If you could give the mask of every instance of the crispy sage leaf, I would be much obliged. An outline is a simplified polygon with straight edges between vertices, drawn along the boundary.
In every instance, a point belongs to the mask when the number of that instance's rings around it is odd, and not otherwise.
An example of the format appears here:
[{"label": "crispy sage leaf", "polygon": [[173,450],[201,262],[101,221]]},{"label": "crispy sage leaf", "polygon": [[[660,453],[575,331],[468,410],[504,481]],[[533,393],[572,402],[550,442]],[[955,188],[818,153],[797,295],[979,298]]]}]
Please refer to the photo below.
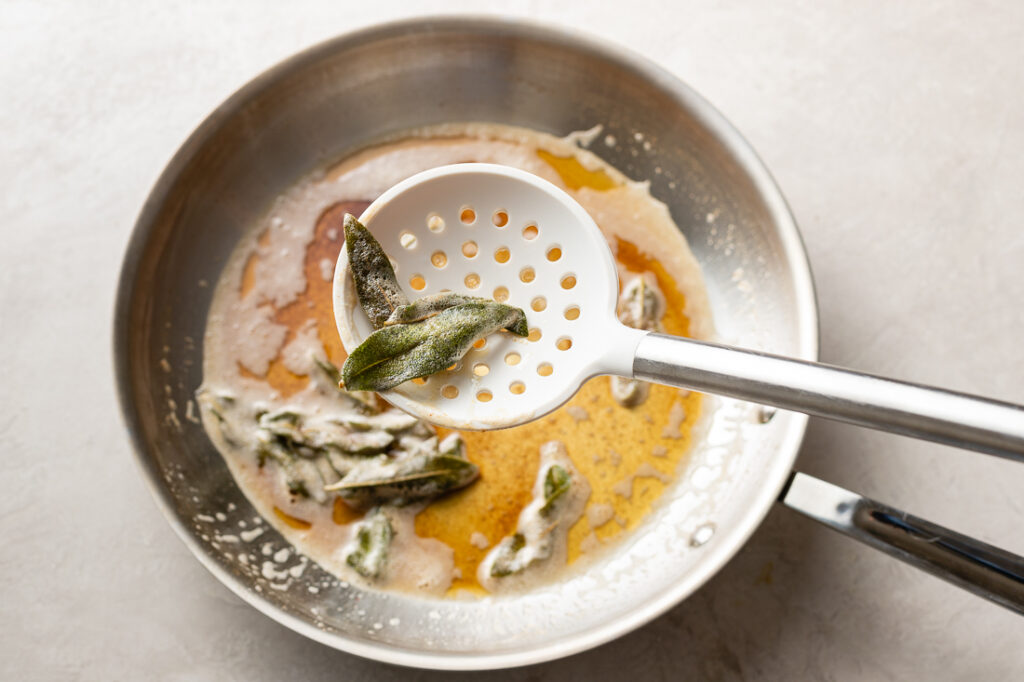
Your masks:
[{"label": "crispy sage leaf", "polygon": [[312,458],[322,455],[326,449],[338,450],[345,454],[366,456],[384,453],[395,440],[395,435],[383,429],[367,429],[357,430],[331,417],[303,415],[289,408],[262,414],[258,420],[260,442],[265,445],[266,454],[280,461],[284,452],[286,456]]},{"label": "crispy sage leaf", "polygon": [[562,466],[554,465],[547,470],[544,481],[544,503],[539,512],[542,516],[546,517],[551,516],[560,500],[564,498],[571,485],[571,476]]},{"label": "crispy sage leaf", "polygon": [[360,431],[353,431],[336,422],[324,419],[310,420],[304,428],[303,433],[310,445],[319,450],[327,448],[336,449],[346,454],[362,456],[376,455],[386,451],[395,439],[394,435],[382,430]]},{"label": "crispy sage leaf", "polygon": [[387,559],[389,547],[394,535],[394,531],[387,516],[379,507],[372,511],[359,523],[353,548],[345,557],[346,563],[362,576],[371,579],[378,578],[383,574]]},{"label": "crispy sage leaf", "polygon": [[283,428],[281,433],[261,425],[256,436],[256,451],[260,468],[269,460],[275,461],[291,494],[314,499],[319,503],[324,503],[328,499],[323,485],[338,481],[339,476],[331,473],[329,464],[319,462],[323,451],[314,448],[301,441],[296,441],[284,433],[288,433],[282,426],[289,424],[292,418],[283,411],[262,416],[260,419]]},{"label": "crispy sage leaf", "polygon": [[216,421],[216,425],[222,437],[227,444],[233,447],[237,447],[241,441],[235,434],[229,416],[236,407],[236,399],[228,394],[214,392],[202,386],[196,393],[196,400],[204,414],[209,413]]},{"label": "crispy sage leaf", "polygon": [[333,466],[327,457],[319,457],[312,461],[318,471],[323,484],[326,485],[337,482],[342,477]]},{"label": "crispy sage leaf", "polygon": [[[490,299],[464,295],[451,292],[445,292],[422,297],[404,306],[397,307],[385,323],[385,327],[396,324],[408,324],[427,319],[452,307],[468,303],[486,304],[495,303]],[[509,331],[520,336],[526,336],[528,332],[525,315],[515,318],[510,326],[505,328]]]},{"label": "crispy sage leaf", "polygon": [[352,273],[359,302],[374,328],[379,330],[396,308],[410,303],[399,285],[389,259],[379,243],[364,225],[349,213],[344,216],[345,239],[350,268]]},{"label": "crispy sage leaf", "polygon": [[342,388],[341,372],[334,364],[326,360],[322,360],[314,354],[312,359],[321,372],[314,378],[320,380],[319,385],[327,384],[326,389],[335,391],[349,400],[361,413],[371,415],[378,414],[383,410],[375,393],[363,391],[348,391]]},{"label": "crispy sage leaf", "polygon": [[456,434],[452,434],[441,443],[437,452],[397,459],[381,456],[356,466],[340,481],[324,488],[329,491],[337,491],[341,497],[354,506],[364,507],[382,503],[401,505],[422,499],[431,498],[467,485],[478,477],[479,467],[465,458],[463,440]]},{"label": "crispy sage leaf", "polygon": [[491,300],[480,297],[468,296],[452,292],[444,292],[422,297],[410,303],[396,308],[385,322],[385,326],[397,324],[407,324],[423,320],[454,306],[469,303],[487,303]]},{"label": "crispy sage leaf", "polygon": [[[343,477],[352,470],[357,467],[362,460],[360,457],[349,455],[333,450],[326,450],[324,458],[329,464],[332,469],[337,473],[339,477]],[[338,482],[337,478],[327,483],[330,485]]]},{"label": "crispy sage leaf", "polygon": [[342,369],[343,382],[348,390],[385,391],[410,379],[432,375],[460,360],[477,340],[504,328],[513,329],[516,334],[523,336],[527,333],[525,315],[521,309],[494,302],[458,304],[423,321],[411,324],[397,324],[379,329],[366,338],[347,359]]},{"label": "crispy sage leaf", "polygon": [[523,534],[517,532],[511,536],[504,538],[496,549],[497,554],[491,566],[491,576],[496,577],[504,577],[522,570],[525,566],[518,556],[519,552],[526,546],[526,540]]},{"label": "crispy sage leaf", "polygon": [[[533,562],[547,558],[551,552],[550,536],[547,532],[534,540],[534,550],[531,557],[520,552],[527,546],[526,536],[521,532],[517,532],[511,536],[504,538],[496,549],[496,555],[491,567],[491,576],[502,577],[520,572]],[[564,468],[556,464],[549,467],[544,474],[544,501],[538,512],[541,517],[547,519],[555,515],[559,502],[564,499],[571,486],[571,476]]]}]

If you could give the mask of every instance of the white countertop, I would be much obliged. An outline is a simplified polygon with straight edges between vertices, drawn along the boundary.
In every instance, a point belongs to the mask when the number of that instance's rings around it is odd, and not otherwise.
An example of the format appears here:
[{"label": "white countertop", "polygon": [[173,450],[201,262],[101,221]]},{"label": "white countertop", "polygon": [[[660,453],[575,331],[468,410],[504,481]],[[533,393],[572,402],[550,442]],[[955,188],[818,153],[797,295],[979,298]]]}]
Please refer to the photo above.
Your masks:
[{"label": "white countertop", "polygon": [[[378,1],[210,4],[6,2],[0,6],[0,168],[3,245],[0,251],[0,596],[0,679],[443,679],[361,660],[304,639],[243,604],[195,561],[158,512],[133,460],[115,400],[110,353],[110,329],[116,278],[129,232],[149,188],[175,149],[212,108],[261,70],[316,41],[375,22],[408,15],[410,2]],[[1024,4],[976,2],[852,3],[843,0],[709,3],[597,2],[524,3],[477,1],[416,3],[416,12],[505,12],[580,28],[637,50],[691,83],[737,125],[773,171],[803,230],[819,287],[823,361],[1024,403]],[[1009,679],[1024,674],[1024,619],[817,526],[778,507],[736,559],[697,594],[649,626],[608,645],[564,661],[495,675],[487,679],[914,679]],[[813,420],[797,468],[1011,550],[1024,554],[1024,465]]]}]

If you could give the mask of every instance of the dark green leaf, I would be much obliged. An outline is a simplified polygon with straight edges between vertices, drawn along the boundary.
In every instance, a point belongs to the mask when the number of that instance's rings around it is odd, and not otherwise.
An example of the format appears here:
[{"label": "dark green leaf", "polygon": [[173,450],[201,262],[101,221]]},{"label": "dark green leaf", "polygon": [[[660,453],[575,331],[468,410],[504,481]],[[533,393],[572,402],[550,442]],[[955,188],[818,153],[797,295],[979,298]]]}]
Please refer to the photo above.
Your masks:
[{"label": "dark green leaf", "polygon": [[520,571],[525,567],[518,559],[518,554],[526,545],[524,534],[516,533],[510,537],[505,538],[497,549],[498,553],[491,566],[490,574],[494,577],[504,577]]},{"label": "dark green leaf", "polygon": [[493,302],[458,304],[421,322],[388,326],[374,332],[348,357],[342,370],[345,386],[350,390],[385,391],[410,379],[432,375],[448,367],[463,357],[475,341],[503,328],[515,329],[517,334],[526,330],[525,315],[521,309]]},{"label": "dark green leaf", "polygon": [[345,214],[344,224],[346,247],[358,299],[361,306],[375,329],[381,328],[397,307],[410,303],[398,283],[389,259],[379,243],[368,230],[353,215]]},{"label": "dark green leaf", "polygon": [[288,489],[290,494],[308,498],[309,496],[309,492],[305,481],[301,479],[289,478],[287,481]]},{"label": "dark green leaf", "polygon": [[539,512],[542,516],[547,517],[551,515],[560,499],[563,498],[570,488],[571,484],[571,476],[562,466],[554,465],[547,470],[544,481],[544,497],[545,501]]},{"label": "dark green leaf", "polygon": [[346,416],[341,419],[347,426],[356,431],[383,430],[391,434],[395,434],[410,430],[419,423],[418,419],[399,410],[390,410],[376,415],[358,415]]},{"label": "dark green leaf", "polygon": [[451,292],[444,292],[419,298],[410,303],[396,308],[385,323],[384,325],[407,324],[423,320],[454,306],[469,303],[487,303],[491,300],[480,297],[468,296]]},{"label": "dark green leaf", "polygon": [[262,414],[258,419],[259,426],[263,430],[278,437],[287,448],[289,443],[301,442],[303,438],[299,426],[299,416],[296,412],[286,409]]},{"label": "dark green leaf", "polygon": [[362,576],[372,579],[380,577],[386,564],[389,547],[394,535],[393,529],[387,516],[379,508],[370,512],[358,527],[354,549],[348,553],[345,559],[347,564]]},{"label": "dark green leaf", "polygon": [[218,429],[222,437],[228,445],[235,447],[240,444],[240,440],[234,436],[228,416],[236,408],[236,400],[233,396],[222,393],[214,393],[205,388],[200,388],[196,393],[197,402],[201,408],[215,418]]},{"label": "dark green leaf", "polygon": [[311,446],[319,449],[330,448],[337,449],[346,454],[365,456],[380,454],[385,451],[395,440],[394,435],[382,430],[364,431],[351,431],[342,425],[327,421],[320,421],[304,427],[304,435]]},{"label": "dark green leaf", "polygon": [[357,506],[366,506],[386,502],[399,505],[422,499],[430,498],[466,486],[479,476],[479,468],[464,457],[461,438],[450,436],[442,443],[440,452],[416,455],[405,459],[394,460],[384,455],[354,468],[339,482],[325,488],[329,491],[337,491],[341,497]]},{"label": "dark green leaf", "polygon": [[395,441],[395,435],[380,428],[357,430],[329,417],[302,415],[290,409],[286,409],[262,414],[258,421],[260,430],[258,436],[260,445],[258,450],[261,466],[269,456],[279,462],[284,462],[294,457],[313,458],[326,454],[327,450],[339,451],[347,455],[370,456],[385,452]]}]

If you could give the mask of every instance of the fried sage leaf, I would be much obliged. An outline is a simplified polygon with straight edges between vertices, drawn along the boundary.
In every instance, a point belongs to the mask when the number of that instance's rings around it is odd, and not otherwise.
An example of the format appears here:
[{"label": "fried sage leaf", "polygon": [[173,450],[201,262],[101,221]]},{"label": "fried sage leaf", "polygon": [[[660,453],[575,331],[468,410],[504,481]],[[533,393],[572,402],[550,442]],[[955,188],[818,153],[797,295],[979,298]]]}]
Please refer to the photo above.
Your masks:
[{"label": "fried sage leaf", "polygon": [[[483,304],[494,303],[489,299],[458,294],[451,291],[422,297],[409,304],[396,308],[384,325],[407,324],[427,319],[454,306],[470,303]],[[516,317],[506,329],[519,336],[527,336],[528,330],[525,315]]]},{"label": "fried sage leaf", "polygon": [[542,570],[541,565],[550,565],[553,557],[560,556],[564,558],[567,531],[581,514],[589,496],[589,485],[574,467],[561,441],[550,441],[541,447],[541,463],[533,489],[534,498],[520,513],[515,533],[502,539],[481,563],[478,575],[487,589],[498,586],[490,580],[522,573],[532,567]]},{"label": "fried sage leaf", "polygon": [[348,503],[357,507],[365,507],[383,503],[402,505],[418,500],[429,498],[466,486],[479,476],[479,467],[465,458],[463,441],[456,433],[443,440],[437,452],[396,459],[384,455],[354,467],[341,481],[324,488],[329,491],[336,491]]},{"label": "fried sage leaf", "polygon": [[260,466],[264,466],[267,460],[272,460],[276,463],[290,493],[313,499],[320,503],[326,502],[327,497],[323,484],[336,481],[336,477],[326,478],[314,461],[298,454],[299,449],[286,439],[266,431],[261,431],[257,438],[256,448]]},{"label": "fried sage leaf", "polygon": [[562,466],[554,465],[548,469],[544,479],[544,503],[538,512],[545,517],[552,516],[558,505],[570,488],[571,484],[571,476]]},{"label": "fried sage leaf", "polygon": [[306,458],[313,458],[323,454],[324,449],[334,449],[346,454],[365,456],[380,454],[386,451],[396,439],[394,434],[382,429],[356,430],[330,416],[302,415],[290,408],[262,414],[257,421],[260,430],[259,439],[264,442],[272,442],[291,455]]},{"label": "fried sage leaf", "polygon": [[394,310],[409,303],[399,284],[389,259],[381,246],[365,226],[349,213],[344,218],[345,241],[349,262],[355,285],[357,296],[361,306],[375,329],[382,327]]},{"label": "fried sage leaf", "polygon": [[525,315],[521,309],[494,302],[461,304],[447,309],[423,321],[411,324],[398,324],[381,328],[369,335],[346,360],[342,370],[343,381],[348,390],[384,391],[413,378],[428,376],[444,369],[461,359],[477,340],[504,328],[513,329],[516,334],[525,336],[527,332]]},{"label": "fried sage leaf", "polygon": [[526,540],[524,534],[516,533],[511,536],[504,538],[496,549],[496,556],[492,564],[490,574],[494,577],[504,577],[520,571],[526,567],[518,553],[526,546]]},{"label": "fried sage leaf", "polygon": [[221,392],[216,392],[202,386],[196,393],[196,399],[205,420],[208,413],[215,421],[215,425],[224,441],[231,447],[236,447],[242,442],[236,434],[230,416],[237,406],[237,402],[234,396]]},{"label": "fried sage leaf", "polygon": [[[534,534],[532,552],[521,552],[528,545],[524,532],[518,532],[502,540],[496,549],[496,555],[491,566],[491,576],[502,577],[520,572],[533,562],[548,558],[552,551],[552,538],[550,534],[552,527],[548,525],[541,534]],[[543,486],[544,494],[543,503],[538,512],[543,519],[555,518],[560,503],[565,497],[571,486],[571,476],[565,468],[556,464],[549,467],[543,475]]]},{"label": "fried sage leaf", "polygon": [[332,391],[346,398],[362,413],[368,415],[375,415],[382,412],[382,407],[378,398],[375,393],[362,391],[348,391],[342,388],[341,371],[332,363],[313,355],[312,360],[321,372],[314,375],[314,380],[327,391]]},{"label": "fried sage leaf", "polygon": [[379,507],[372,511],[359,523],[352,549],[347,554],[345,558],[346,563],[362,576],[371,579],[378,578],[383,574],[387,560],[389,547],[394,536],[394,531],[387,516]]},{"label": "fried sage leaf", "polygon": [[395,438],[393,434],[381,430],[365,431],[351,431],[338,423],[327,419],[311,420],[305,425],[303,432],[309,443],[319,450],[329,448],[338,450],[346,454],[361,456],[368,456],[382,453],[394,442]]}]

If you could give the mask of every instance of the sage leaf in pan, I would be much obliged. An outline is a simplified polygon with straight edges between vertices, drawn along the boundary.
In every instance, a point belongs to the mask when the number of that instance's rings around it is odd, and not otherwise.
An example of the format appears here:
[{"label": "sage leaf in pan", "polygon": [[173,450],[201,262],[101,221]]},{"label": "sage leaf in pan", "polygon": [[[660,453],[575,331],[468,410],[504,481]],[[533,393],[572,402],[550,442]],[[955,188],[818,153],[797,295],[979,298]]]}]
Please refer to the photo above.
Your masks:
[{"label": "sage leaf in pan", "polygon": [[375,329],[381,328],[397,307],[407,305],[409,301],[401,289],[390,261],[382,247],[365,226],[349,213],[344,216],[345,243],[358,300],[361,306]]},{"label": "sage leaf in pan", "polygon": [[322,360],[314,354],[312,360],[321,373],[312,376],[316,383],[332,394],[340,395],[349,400],[360,413],[371,415],[380,413],[382,408],[376,395],[372,392],[352,391],[346,391],[341,385],[341,372],[334,364],[327,360]]},{"label": "sage leaf in pan", "polygon": [[394,531],[386,514],[378,507],[373,510],[359,523],[353,548],[347,554],[345,558],[346,563],[362,576],[371,579],[378,578],[383,574],[390,545],[394,535]]},{"label": "sage leaf in pan", "polygon": [[548,559],[552,554],[554,548],[552,533],[561,520],[560,516],[564,508],[563,504],[568,498],[567,494],[572,484],[572,475],[563,467],[554,463],[543,472],[543,502],[537,513],[545,523],[523,525],[521,516],[520,525],[516,533],[503,539],[494,550],[494,558],[490,567],[490,576],[498,578],[520,573],[535,563]]},{"label": "sage leaf in pan", "polygon": [[526,546],[526,540],[523,534],[518,532],[504,539],[498,549],[499,553],[492,564],[490,574],[494,577],[505,577],[521,571],[525,568],[525,562],[517,561],[519,552]]},{"label": "sage leaf in pan", "polygon": [[517,335],[526,336],[527,332],[525,315],[521,309],[494,302],[458,304],[418,323],[389,325],[372,333],[347,358],[342,370],[342,377],[347,390],[385,391],[411,379],[428,376],[449,367],[463,357],[477,340],[503,328],[510,329]]},{"label": "sage leaf in pan", "polygon": [[315,421],[311,420],[304,429],[304,434],[313,447],[319,450],[333,448],[350,455],[365,456],[375,455],[384,452],[395,440],[395,435],[384,431],[352,431],[336,422],[325,419]]},{"label": "sage leaf in pan", "polygon": [[420,423],[417,418],[397,410],[391,410],[375,415],[345,415],[340,418],[345,425],[356,431],[382,430],[394,434],[407,431],[415,427]]},{"label": "sage leaf in pan", "polygon": [[273,441],[289,455],[310,458],[318,456],[327,448],[336,449],[346,454],[367,456],[383,453],[395,440],[395,435],[385,430],[355,430],[329,416],[316,416],[302,415],[288,408],[261,415],[258,419],[259,439],[264,442]]},{"label": "sage leaf in pan", "polygon": [[381,456],[351,470],[340,482],[324,487],[328,491],[336,491],[348,503],[357,507],[365,507],[383,503],[401,505],[436,496],[466,486],[479,476],[479,467],[465,458],[463,440],[455,433],[443,440],[437,453],[421,454],[403,459],[394,460],[386,456]]}]

